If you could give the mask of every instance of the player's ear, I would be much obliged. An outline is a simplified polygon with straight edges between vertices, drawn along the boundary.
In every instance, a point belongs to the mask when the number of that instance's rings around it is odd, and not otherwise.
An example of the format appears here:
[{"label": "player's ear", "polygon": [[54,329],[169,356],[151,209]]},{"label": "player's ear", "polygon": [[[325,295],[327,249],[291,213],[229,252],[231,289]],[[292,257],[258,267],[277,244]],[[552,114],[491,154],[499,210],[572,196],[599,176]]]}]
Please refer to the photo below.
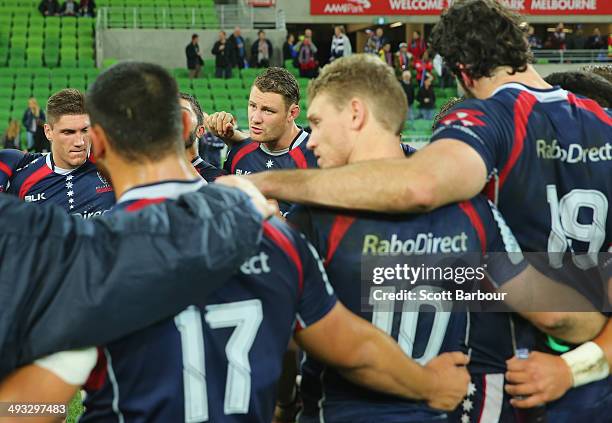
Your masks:
[{"label": "player's ear", "polygon": [[204,134],[205,133],[205,129],[204,125],[199,125],[196,130],[196,134],[197,138],[201,138]]},{"label": "player's ear", "polygon": [[299,116],[301,109],[300,111],[300,106],[296,104],[292,104],[289,109],[289,119],[294,121]]},{"label": "player's ear", "polygon": [[350,111],[351,115],[351,124],[350,126],[352,130],[361,130],[366,123],[367,107],[364,101],[359,98],[352,98],[349,102]]},{"label": "player's ear", "polygon": [[191,116],[189,112],[185,110],[182,110],[181,117],[183,127],[182,128],[182,139],[185,140],[189,139],[191,124]]},{"label": "player's ear", "polygon": [[44,125],[44,131],[46,138],[50,141],[48,142],[53,142],[52,137],[52,128],[50,124],[46,123]]},{"label": "player's ear", "polygon": [[104,159],[106,152],[108,140],[104,131],[99,125],[95,124],[89,128],[89,135],[91,139],[91,156],[93,162],[99,161]]}]

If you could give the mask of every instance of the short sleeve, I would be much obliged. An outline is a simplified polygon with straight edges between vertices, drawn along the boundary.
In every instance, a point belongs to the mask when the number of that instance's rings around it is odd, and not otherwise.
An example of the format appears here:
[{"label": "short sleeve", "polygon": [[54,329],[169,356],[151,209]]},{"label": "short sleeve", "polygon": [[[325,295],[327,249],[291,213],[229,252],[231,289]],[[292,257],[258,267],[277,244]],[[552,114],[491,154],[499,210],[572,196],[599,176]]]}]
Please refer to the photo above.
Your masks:
[{"label": "short sleeve", "polygon": [[24,153],[18,150],[12,149],[5,149],[0,151],[0,192],[3,192],[7,190],[10,179],[24,157]]},{"label": "short sleeve", "polygon": [[498,104],[499,100],[479,100],[471,99],[459,103],[448,112],[436,125],[431,138],[431,142],[447,139],[459,140],[471,146],[481,157],[486,166],[489,177],[497,170],[502,168],[512,146],[513,139],[511,126],[513,121],[511,116],[507,113],[506,109]]}]

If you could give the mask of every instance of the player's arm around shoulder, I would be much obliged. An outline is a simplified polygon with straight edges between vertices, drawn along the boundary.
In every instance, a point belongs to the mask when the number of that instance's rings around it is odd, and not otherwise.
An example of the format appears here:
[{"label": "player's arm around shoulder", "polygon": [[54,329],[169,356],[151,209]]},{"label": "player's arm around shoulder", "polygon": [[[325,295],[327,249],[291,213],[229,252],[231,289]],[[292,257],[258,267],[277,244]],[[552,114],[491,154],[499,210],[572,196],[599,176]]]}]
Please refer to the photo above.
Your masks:
[{"label": "player's arm around shoulder", "polygon": [[423,367],[406,356],[393,339],[363,319],[355,315],[338,302],[327,315],[314,324],[296,334],[294,339],[308,354],[327,364],[338,368],[342,375],[354,383],[376,390],[410,399],[426,401],[431,407],[446,410],[453,410],[466,394],[470,378],[465,366],[468,361],[467,355],[457,352],[442,354]]}]

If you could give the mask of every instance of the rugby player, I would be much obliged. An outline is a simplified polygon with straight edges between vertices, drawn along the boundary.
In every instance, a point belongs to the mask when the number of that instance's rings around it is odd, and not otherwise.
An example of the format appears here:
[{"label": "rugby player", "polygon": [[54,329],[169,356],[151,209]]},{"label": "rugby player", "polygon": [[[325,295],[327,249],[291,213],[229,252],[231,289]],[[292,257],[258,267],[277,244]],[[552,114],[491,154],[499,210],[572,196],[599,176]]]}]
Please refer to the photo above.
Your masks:
[{"label": "rugby player", "polygon": [[[608,203],[612,189],[612,157],[610,142],[612,135],[612,117],[593,101],[547,84],[529,63],[531,56],[517,17],[494,0],[465,0],[455,2],[443,15],[432,33],[432,48],[440,53],[466,90],[473,98],[460,104],[441,120],[433,134],[431,143],[408,160],[397,159],[357,163],[350,166],[319,171],[306,170],[256,174],[248,176],[268,196],[289,201],[357,209],[394,212],[431,210],[448,203],[466,200],[483,191],[496,203],[523,250],[529,252],[550,252],[551,265],[559,266],[554,260],[561,253],[577,253],[569,263],[564,262],[561,270],[567,275],[577,272],[590,282],[582,284],[588,298],[594,301],[603,300],[602,284],[593,273],[597,266],[596,254],[612,247],[612,234]],[[537,394],[522,400],[514,399],[512,404],[529,407],[559,398],[572,386],[576,387],[553,406],[560,411],[554,417],[563,422],[576,412],[605,416],[600,410],[610,407],[611,395],[608,363],[612,363],[612,324],[608,323],[604,331],[594,340],[563,354],[557,360],[557,367],[565,369],[566,375],[553,389],[541,394],[535,382],[520,392],[509,390],[513,395]],[[583,373],[578,363],[586,363],[591,372]],[[483,58],[481,51],[495,52]],[[364,178],[372,189],[364,190]]]},{"label": "rugby player", "polygon": [[[363,256],[373,257],[387,254],[376,245],[376,240],[397,239],[403,240],[418,239],[421,234],[429,234],[437,239],[450,239],[466,233],[467,242],[460,249],[465,258],[468,252],[492,253],[513,250],[515,242],[498,212],[491,211],[483,195],[469,201],[447,206],[423,215],[389,215],[353,212],[338,212],[328,209],[298,207],[288,215],[288,220],[298,226],[314,244],[325,261],[330,281],[342,302],[361,317],[378,323],[382,329],[394,334],[407,354],[422,363],[449,349],[469,348],[472,358],[470,367],[485,364],[483,350],[498,350],[497,362],[503,369],[506,359],[513,355],[512,334],[507,330],[508,316],[472,314],[468,330],[465,313],[449,313],[439,304],[430,304],[441,313],[398,313],[399,328],[393,329],[393,313],[376,311],[366,313],[362,311],[361,291],[354,286],[360,278]],[[323,169],[367,160],[400,157],[406,153],[397,148],[406,110],[405,97],[391,69],[373,57],[357,55],[337,61],[325,68],[310,86],[308,116],[313,131],[308,143]],[[444,417],[421,404],[379,395],[350,384],[311,358],[307,358],[303,370],[301,391],[304,399],[304,411],[299,421],[376,421],[433,421]],[[500,263],[489,263],[488,272],[495,274],[496,284],[503,284],[518,275],[535,283],[533,269],[525,270],[525,265],[515,267],[512,271],[499,269]],[[583,315],[580,328],[578,341],[586,341],[596,336],[606,321],[599,313],[589,313],[589,317]],[[546,325],[547,314],[530,313],[526,316],[541,328]],[[495,376],[487,375],[490,384],[503,380],[503,370]],[[395,113],[381,113],[379,98]],[[425,253],[415,250],[402,253],[417,257]],[[477,379],[471,387],[482,390],[482,381]],[[490,420],[489,406],[483,415]],[[483,330],[491,337],[482,339]],[[496,323],[483,325],[488,321]]]},{"label": "rugby player", "polygon": [[197,171],[198,174],[208,182],[212,182],[218,177],[227,173],[220,169],[205,161],[199,154],[199,140],[203,137],[205,130],[203,124],[204,116],[200,104],[192,95],[185,93],[180,93],[180,101],[181,107],[189,113],[190,117],[190,132],[188,137],[185,141],[185,149],[188,159]]},{"label": "rugby player", "polygon": [[[468,357],[458,352],[441,355],[423,367],[407,358],[392,339],[348,311],[337,301],[316,253],[300,235],[279,221],[273,220],[264,225],[264,236],[259,251],[244,263],[229,285],[207,301],[198,301],[176,316],[102,347],[100,372],[94,372],[87,386],[86,412],[81,421],[85,422],[114,420],[127,421],[229,421],[270,422],[274,405],[275,382],[279,377],[282,357],[293,331],[295,340],[308,353],[337,368],[344,377],[372,388],[403,397],[423,400],[446,410],[454,407],[466,389],[468,377],[464,367]],[[93,123],[91,134],[97,164],[111,175],[118,198],[116,209],[129,211],[174,198],[179,194],[197,189],[201,184],[184,165],[181,133],[185,137],[189,130],[188,114],[184,113],[179,127],[181,108],[166,101],[177,96],[176,82],[158,65],[124,62],[102,73],[88,93],[87,108]],[[164,114],[166,127],[149,129],[150,114],[145,112],[146,106]],[[146,144],[131,135],[131,131],[149,131]],[[141,112],[126,116],[125,109]],[[193,275],[176,275],[193,279]]]},{"label": "rugby player", "polygon": [[114,196],[111,185],[97,170],[94,164],[88,160],[90,152],[90,141],[88,137],[89,119],[84,108],[84,94],[75,89],[65,89],[56,93],[49,98],[47,106],[47,121],[44,126],[45,134],[51,145],[50,154],[27,153],[16,163],[14,159],[16,153],[12,151],[0,151],[0,161],[8,171],[3,173],[10,178],[3,184],[0,180],[0,185],[8,185],[5,191],[26,201],[40,204],[49,203],[59,205],[71,214],[76,214],[84,218],[89,218],[103,214],[111,208],[114,203]]},{"label": "rugby player", "polygon": [[[299,86],[294,76],[284,68],[270,67],[257,76],[251,88],[248,105],[249,135],[235,129],[236,118],[226,112],[219,112],[209,115],[206,119],[206,126],[212,134],[224,140],[230,148],[224,167],[226,173],[242,175],[268,170],[283,169],[302,169],[316,167],[316,159],[306,147],[309,134],[295,124],[295,120],[301,112],[299,104],[300,96]],[[282,213],[286,214],[291,205],[282,201],[279,205]]]}]

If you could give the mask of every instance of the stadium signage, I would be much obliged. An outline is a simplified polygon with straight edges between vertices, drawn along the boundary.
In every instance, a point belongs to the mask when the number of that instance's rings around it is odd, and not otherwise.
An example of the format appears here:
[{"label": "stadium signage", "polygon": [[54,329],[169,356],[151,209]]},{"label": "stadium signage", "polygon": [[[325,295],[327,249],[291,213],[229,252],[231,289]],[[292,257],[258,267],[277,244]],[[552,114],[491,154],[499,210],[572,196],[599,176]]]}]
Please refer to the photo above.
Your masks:
[{"label": "stadium signage", "polygon": [[[452,4],[452,0],[311,0],[311,15],[433,15],[437,15]],[[608,0],[498,0],[504,5],[522,14],[547,15],[556,15],[571,12],[577,14],[608,15],[612,13],[612,1]]]}]

